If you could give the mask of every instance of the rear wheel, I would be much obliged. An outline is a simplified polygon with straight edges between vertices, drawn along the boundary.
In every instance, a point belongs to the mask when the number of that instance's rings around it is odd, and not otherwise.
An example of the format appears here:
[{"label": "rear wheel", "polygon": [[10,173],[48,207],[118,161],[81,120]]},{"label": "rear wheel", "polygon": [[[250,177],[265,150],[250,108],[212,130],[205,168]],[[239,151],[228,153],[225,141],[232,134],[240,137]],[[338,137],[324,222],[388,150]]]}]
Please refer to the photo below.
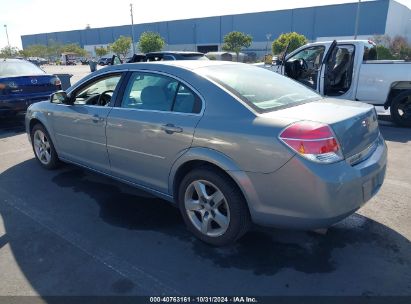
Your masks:
[{"label": "rear wheel", "polygon": [[53,144],[48,133],[44,127],[44,126],[40,124],[36,124],[33,128],[31,132],[31,136],[32,144],[35,155],[41,166],[47,169],[52,169],[56,168],[59,164],[59,160]]},{"label": "rear wheel", "polygon": [[391,103],[390,108],[391,117],[395,123],[401,126],[406,127],[411,127],[411,90],[406,91],[399,94],[393,99]]},{"label": "rear wheel", "polygon": [[239,238],[248,230],[250,223],[250,217],[246,203],[240,191],[235,183],[221,172],[208,168],[199,168],[188,173],[180,184],[179,193],[179,206],[181,213],[188,228],[193,234],[201,240],[212,245],[221,246],[235,242]]}]

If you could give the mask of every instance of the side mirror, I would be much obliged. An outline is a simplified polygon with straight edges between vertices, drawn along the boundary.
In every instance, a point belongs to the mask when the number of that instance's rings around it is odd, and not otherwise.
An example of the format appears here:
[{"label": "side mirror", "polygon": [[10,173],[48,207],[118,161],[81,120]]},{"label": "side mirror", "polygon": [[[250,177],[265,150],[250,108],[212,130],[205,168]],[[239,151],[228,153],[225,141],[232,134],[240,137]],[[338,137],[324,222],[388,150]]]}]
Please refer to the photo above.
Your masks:
[{"label": "side mirror", "polygon": [[67,104],[71,104],[70,99],[65,91],[58,91],[54,93],[50,96],[50,101],[51,103],[62,104],[60,103]]}]

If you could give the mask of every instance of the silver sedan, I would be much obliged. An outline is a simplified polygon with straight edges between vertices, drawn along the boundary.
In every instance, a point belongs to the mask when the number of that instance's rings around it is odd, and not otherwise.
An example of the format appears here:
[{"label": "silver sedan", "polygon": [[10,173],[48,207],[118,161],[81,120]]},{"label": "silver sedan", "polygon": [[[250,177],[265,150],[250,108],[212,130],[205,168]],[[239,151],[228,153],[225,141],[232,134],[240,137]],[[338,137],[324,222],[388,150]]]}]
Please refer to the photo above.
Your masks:
[{"label": "silver sedan", "polygon": [[214,245],[223,245],[234,242],[244,234],[252,223],[268,226],[304,229],[325,228],[350,215],[376,194],[383,182],[386,168],[387,148],[379,130],[376,113],[372,106],[361,103],[324,98],[294,81],[266,70],[244,64],[209,61],[177,61],[173,62],[127,64],[108,67],[91,74],[65,92],[58,92],[52,95],[50,100],[34,104],[27,110],[26,127],[35,155],[42,167],[49,169],[57,167],[60,161],[68,162],[96,171],[145,190],[177,205],[189,230],[200,239]]}]

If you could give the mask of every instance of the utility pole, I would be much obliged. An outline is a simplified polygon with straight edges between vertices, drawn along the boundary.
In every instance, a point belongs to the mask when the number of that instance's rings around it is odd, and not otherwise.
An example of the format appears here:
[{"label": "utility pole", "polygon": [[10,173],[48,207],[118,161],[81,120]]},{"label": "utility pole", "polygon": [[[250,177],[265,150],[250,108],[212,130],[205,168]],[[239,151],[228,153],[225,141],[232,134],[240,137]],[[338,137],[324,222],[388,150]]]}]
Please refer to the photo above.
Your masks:
[{"label": "utility pole", "polygon": [[268,47],[269,41],[272,35],[273,34],[270,33],[266,34],[267,43],[266,44],[266,55],[268,55]]},{"label": "utility pole", "polygon": [[8,47],[10,50],[9,36],[8,37],[7,25],[5,24],[4,26],[6,34]]},{"label": "utility pole", "polygon": [[361,0],[359,0],[357,6],[356,18],[355,25],[355,29],[354,40],[357,40],[358,30],[359,26],[360,14],[360,8]]},{"label": "utility pole", "polygon": [[130,7],[131,21],[131,28],[132,38],[132,42],[133,56],[136,52],[135,50],[134,33],[134,28],[133,11],[133,4],[130,3]]}]

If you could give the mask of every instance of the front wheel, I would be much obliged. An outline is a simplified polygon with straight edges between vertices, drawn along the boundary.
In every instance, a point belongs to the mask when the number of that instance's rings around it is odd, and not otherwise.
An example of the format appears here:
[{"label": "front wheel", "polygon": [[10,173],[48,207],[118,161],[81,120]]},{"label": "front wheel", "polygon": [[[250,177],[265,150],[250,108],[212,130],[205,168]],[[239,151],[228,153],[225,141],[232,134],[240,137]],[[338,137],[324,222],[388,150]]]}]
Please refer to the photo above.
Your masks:
[{"label": "front wheel", "polygon": [[237,186],[231,179],[220,172],[209,168],[199,168],[188,173],[180,184],[179,193],[179,207],[184,220],[188,228],[196,237],[205,242],[217,246],[223,246],[233,243],[243,235],[248,230],[250,223],[250,218],[248,209],[245,200]]},{"label": "front wheel", "polygon": [[395,123],[403,127],[411,127],[411,89],[406,91],[399,94],[393,99],[391,103],[390,108],[391,117]]},{"label": "front wheel", "polygon": [[59,164],[59,160],[53,144],[48,133],[44,127],[44,126],[40,124],[36,124],[33,128],[31,132],[31,137],[33,150],[35,155],[41,166],[47,169],[52,169],[56,168]]}]

